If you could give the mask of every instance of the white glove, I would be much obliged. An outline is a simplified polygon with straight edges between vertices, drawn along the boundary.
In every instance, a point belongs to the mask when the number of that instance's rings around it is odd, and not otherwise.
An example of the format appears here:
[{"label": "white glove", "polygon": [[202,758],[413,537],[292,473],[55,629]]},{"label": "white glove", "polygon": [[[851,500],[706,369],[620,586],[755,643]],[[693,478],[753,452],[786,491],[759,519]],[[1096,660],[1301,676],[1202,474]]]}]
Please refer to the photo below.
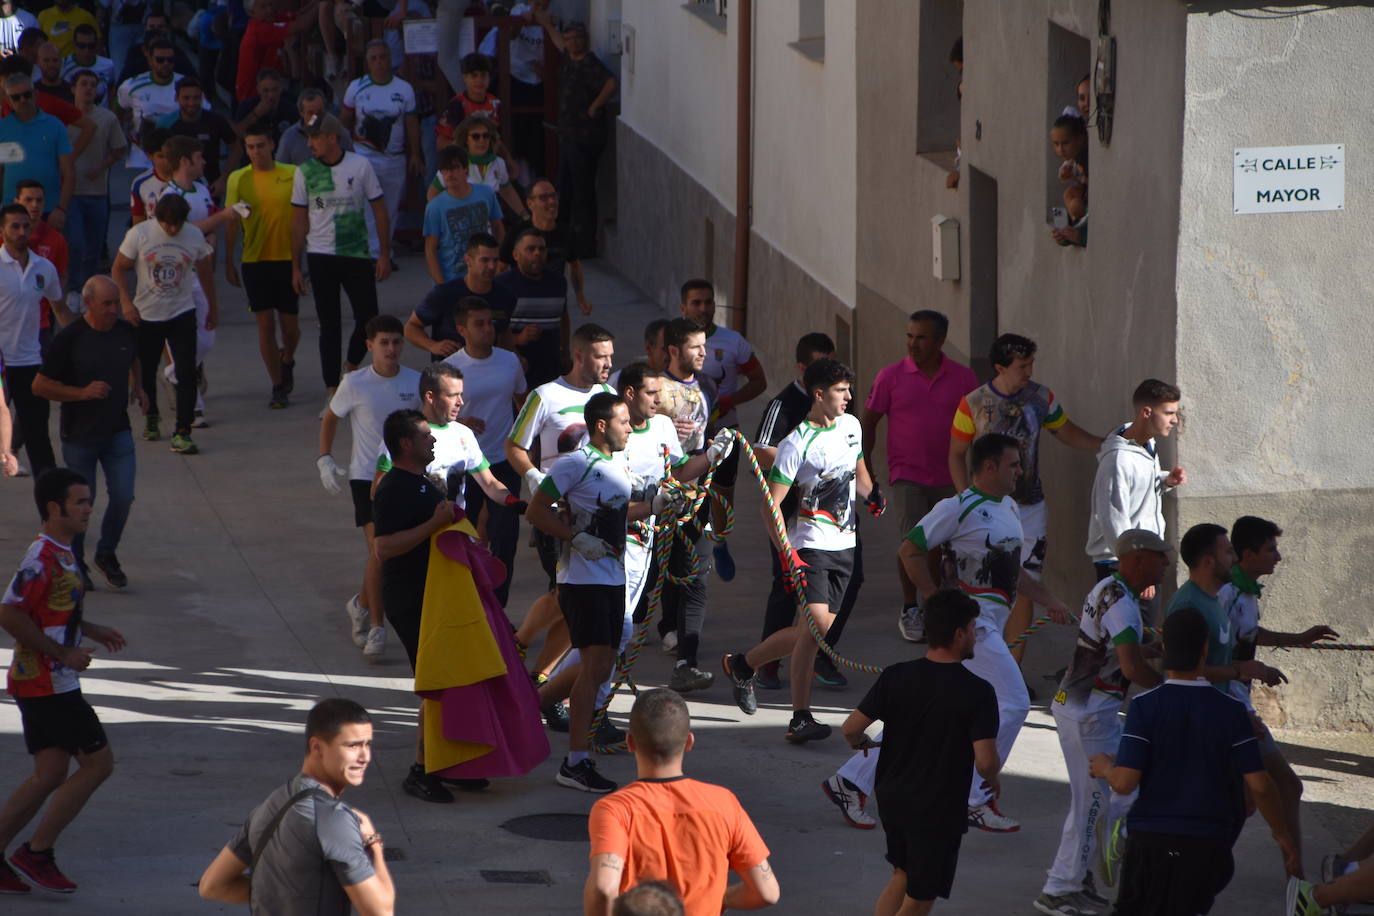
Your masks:
[{"label": "white glove", "polygon": [[662,485],[651,501],[651,508],[653,516],[663,516],[667,514],[674,517],[681,515],[685,510],[688,499],[687,493],[684,488]]},{"label": "white glove", "polygon": [[332,495],[338,495],[343,492],[342,480],[347,477],[347,471],[339,467],[330,453],[318,457],[317,466],[322,484],[325,490]]},{"label": "white glove", "polygon": [[238,201],[230,207],[242,219],[248,219],[251,215],[251,205],[244,201]]},{"label": "white glove", "polygon": [[729,456],[735,444],[735,433],[733,429],[726,428],[718,431],[705,452],[710,463],[714,464]]},{"label": "white glove", "polygon": [[607,542],[587,532],[580,532],[573,537],[570,547],[586,559],[594,561],[602,559],[613,554],[614,550]]},{"label": "white glove", "polygon": [[531,499],[547,475],[537,467],[533,467],[525,473],[524,480]]}]

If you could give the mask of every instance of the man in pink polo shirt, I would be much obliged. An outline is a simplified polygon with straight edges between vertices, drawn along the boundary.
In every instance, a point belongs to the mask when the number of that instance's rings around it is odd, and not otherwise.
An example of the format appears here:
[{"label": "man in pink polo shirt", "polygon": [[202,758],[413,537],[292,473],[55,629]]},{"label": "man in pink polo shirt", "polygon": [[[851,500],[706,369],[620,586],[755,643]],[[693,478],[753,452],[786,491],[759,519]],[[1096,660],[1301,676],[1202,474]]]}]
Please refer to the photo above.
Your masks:
[{"label": "man in pink polo shirt", "polygon": [[[889,417],[886,446],[890,488],[903,532],[912,528],[939,500],[956,495],[948,464],[948,430],[961,398],[979,386],[973,370],[946,357],[942,352],[948,329],[948,317],[935,310],[919,310],[910,315],[907,328],[907,357],[880,370],[871,387],[861,418],[864,458],[873,477],[872,458],[878,427],[885,415]],[[904,638],[915,643],[925,637],[917,606],[917,589],[898,562],[898,571],[904,603],[898,626]]]}]

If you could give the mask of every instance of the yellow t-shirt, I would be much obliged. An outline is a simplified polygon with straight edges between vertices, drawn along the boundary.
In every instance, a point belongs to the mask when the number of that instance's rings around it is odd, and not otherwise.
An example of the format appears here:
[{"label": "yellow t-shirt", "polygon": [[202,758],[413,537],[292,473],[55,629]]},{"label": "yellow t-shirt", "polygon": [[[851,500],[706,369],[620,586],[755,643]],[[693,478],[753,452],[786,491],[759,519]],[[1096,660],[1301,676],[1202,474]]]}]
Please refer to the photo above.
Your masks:
[{"label": "yellow t-shirt", "polygon": [[54,4],[37,15],[39,27],[49,36],[49,40],[56,46],[63,58],[71,56],[74,50],[74,31],[76,27],[84,24],[92,26],[99,33],[99,26],[94,16],[86,10],[74,5],[70,10],[63,12]]},{"label": "yellow t-shirt", "polygon": [[295,166],[276,162],[271,171],[257,170],[250,165],[232,172],[228,178],[225,203],[226,208],[241,200],[252,207],[251,217],[241,223],[244,234],[242,262],[247,263],[262,261],[291,261],[292,194]]}]

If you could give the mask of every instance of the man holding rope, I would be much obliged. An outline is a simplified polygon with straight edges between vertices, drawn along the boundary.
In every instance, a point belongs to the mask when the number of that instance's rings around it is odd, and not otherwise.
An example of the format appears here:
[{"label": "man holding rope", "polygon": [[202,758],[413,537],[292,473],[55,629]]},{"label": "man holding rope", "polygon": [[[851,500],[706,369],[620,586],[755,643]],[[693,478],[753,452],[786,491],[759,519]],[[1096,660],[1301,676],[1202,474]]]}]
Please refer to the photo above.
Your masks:
[{"label": "man holding rope", "polygon": [[[998,757],[1006,762],[1029,710],[1029,698],[1023,679],[1002,635],[1010,609],[1019,593],[1048,608],[1054,622],[1067,623],[1069,608],[1022,567],[1021,556],[1023,538],[1018,507],[1012,496],[1022,471],[1020,442],[1007,434],[989,433],[974,441],[971,448],[972,484],[959,495],[939,502],[905,537],[899,555],[920,596],[929,597],[938,589],[926,560],[930,550],[943,545],[951,555],[957,572],[958,587],[979,602],[976,653],[964,666],[994,686],[999,708]],[[872,818],[862,811],[863,794],[872,794],[877,760],[858,754],[848,762],[823,786],[854,827],[872,828]],[[969,826],[995,833],[1019,831],[1019,822],[1000,813],[994,794],[982,785],[982,779],[972,775],[967,814]],[[843,788],[843,804],[832,792]]]},{"label": "man holding rope", "polygon": [[[809,706],[813,667],[818,647],[834,618],[831,608],[840,606],[853,569],[856,538],[856,496],[863,499],[873,516],[882,515],[887,502],[868,474],[861,448],[862,431],[858,419],[847,412],[854,376],[850,367],[828,357],[814,361],[804,373],[804,385],[813,403],[808,418],[781,443],[769,475],[769,498],[763,506],[769,532],[792,587],[805,589],[806,607],[794,625],[773,634],[745,653],[726,653],[722,666],[734,684],[734,699],[741,710],[751,716],[757,711],[754,683],[757,667],[790,654],[790,680],[793,714],[785,739],[795,744],[826,738],[832,729],[813,718]],[[771,516],[795,485],[800,495],[798,513],[784,542]]]}]

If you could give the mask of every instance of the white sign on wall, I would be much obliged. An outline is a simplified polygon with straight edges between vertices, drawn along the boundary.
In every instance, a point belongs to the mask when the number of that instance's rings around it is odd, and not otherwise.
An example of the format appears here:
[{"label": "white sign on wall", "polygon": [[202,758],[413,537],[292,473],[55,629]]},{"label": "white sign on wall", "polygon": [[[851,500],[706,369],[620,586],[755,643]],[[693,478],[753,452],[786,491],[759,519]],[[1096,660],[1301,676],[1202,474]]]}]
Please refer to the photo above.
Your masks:
[{"label": "white sign on wall", "polygon": [[1239,148],[1234,150],[1233,177],[1233,204],[1235,213],[1240,214],[1343,210],[1345,201],[1345,152],[1342,144],[1285,147]]}]

